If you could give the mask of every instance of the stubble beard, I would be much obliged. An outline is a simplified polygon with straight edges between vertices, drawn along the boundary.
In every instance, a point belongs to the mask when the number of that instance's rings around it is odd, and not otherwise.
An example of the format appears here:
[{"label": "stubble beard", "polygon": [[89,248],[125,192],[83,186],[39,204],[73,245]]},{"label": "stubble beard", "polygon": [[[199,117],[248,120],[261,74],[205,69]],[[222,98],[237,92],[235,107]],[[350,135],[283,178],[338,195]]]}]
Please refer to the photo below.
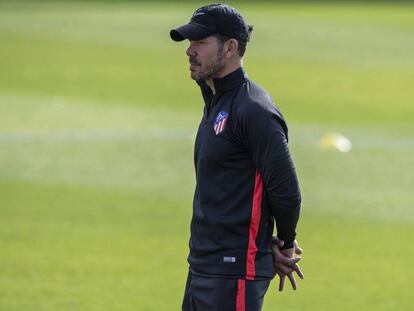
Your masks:
[{"label": "stubble beard", "polygon": [[[216,57],[209,61],[203,65],[200,64],[200,69],[196,72],[192,71],[191,74],[191,78],[194,80],[206,80],[211,79],[217,77],[217,74],[222,70],[225,65],[225,61],[222,48],[217,53]],[[193,62],[192,58],[189,62]]]}]

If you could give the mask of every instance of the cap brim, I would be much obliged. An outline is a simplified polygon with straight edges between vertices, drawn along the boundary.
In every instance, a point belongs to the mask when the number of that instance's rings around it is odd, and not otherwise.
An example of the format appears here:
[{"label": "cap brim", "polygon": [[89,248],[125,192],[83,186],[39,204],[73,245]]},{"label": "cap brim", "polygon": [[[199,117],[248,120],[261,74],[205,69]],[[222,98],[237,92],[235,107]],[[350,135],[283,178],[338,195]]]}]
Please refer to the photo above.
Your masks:
[{"label": "cap brim", "polygon": [[192,23],[188,23],[190,24],[187,24],[177,28],[170,31],[170,35],[171,39],[178,42],[178,41],[182,41],[186,39],[191,40],[200,40],[209,36],[212,35],[211,31],[210,31],[206,28],[197,24]]}]

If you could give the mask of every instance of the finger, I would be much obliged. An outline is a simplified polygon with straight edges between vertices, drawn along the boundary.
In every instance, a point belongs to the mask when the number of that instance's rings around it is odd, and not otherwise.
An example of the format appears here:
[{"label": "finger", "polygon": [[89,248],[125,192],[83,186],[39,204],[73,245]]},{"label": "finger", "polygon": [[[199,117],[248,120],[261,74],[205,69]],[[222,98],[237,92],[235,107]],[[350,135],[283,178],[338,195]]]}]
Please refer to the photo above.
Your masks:
[{"label": "finger", "polygon": [[280,260],[277,259],[274,261],[274,265],[279,265],[279,264],[287,267],[290,268],[297,264],[298,264],[299,260]]},{"label": "finger", "polygon": [[281,263],[288,266],[291,266],[298,263],[301,259],[301,257],[290,258],[281,254],[277,254],[274,259],[274,262]]},{"label": "finger", "polygon": [[280,269],[275,266],[274,267],[274,271],[273,278],[277,275],[282,276],[280,275],[284,275],[284,274]]},{"label": "finger", "polygon": [[304,279],[304,275],[299,266],[299,265],[296,264],[291,266],[292,268],[298,275],[301,279]]},{"label": "finger", "polygon": [[295,240],[294,242],[295,252],[297,255],[301,255],[303,253],[303,249],[299,246],[297,241]]},{"label": "finger", "polygon": [[272,247],[272,253],[276,256],[282,256],[288,258],[293,258],[294,256],[294,248],[289,249],[285,250],[280,249],[277,245],[273,244]]},{"label": "finger", "polygon": [[293,269],[287,266],[279,264],[273,266],[274,270],[277,270],[279,273],[279,271],[284,274],[289,274],[287,273],[293,272]]},{"label": "finger", "polygon": [[285,276],[286,274],[279,269],[277,268],[275,268],[275,271],[276,273],[275,276],[276,274],[280,276]]},{"label": "finger", "polygon": [[296,281],[294,277],[293,273],[290,273],[286,275],[288,276],[288,277],[294,290],[296,290],[297,286]]},{"label": "finger", "polygon": [[293,271],[293,269],[285,265],[280,264],[276,264],[278,265],[275,265],[275,268],[280,270],[281,271],[285,274],[292,273]]},{"label": "finger", "polygon": [[280,275],[279,288],[279,292],[283,291],[285,281],[285,277],[287,276],[283,275],[281,277]]}]

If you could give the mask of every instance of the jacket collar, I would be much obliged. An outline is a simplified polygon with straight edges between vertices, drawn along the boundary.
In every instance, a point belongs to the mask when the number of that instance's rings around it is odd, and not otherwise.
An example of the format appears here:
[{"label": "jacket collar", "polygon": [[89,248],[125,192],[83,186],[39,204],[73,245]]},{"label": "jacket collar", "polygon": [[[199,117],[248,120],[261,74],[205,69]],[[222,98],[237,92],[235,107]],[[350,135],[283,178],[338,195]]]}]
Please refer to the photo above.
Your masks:
[{"label": "jacket collar", "polygon": [[[214,78],[213,81],[215,88],[216,93],[222,93],[230,90],[241,85],[248,77],[243,68],[239,66],[239,68],[225,76],[221,78]],[[204,94],[212,91],[208,86],[205,80],[196,80],[201,89]]]}]

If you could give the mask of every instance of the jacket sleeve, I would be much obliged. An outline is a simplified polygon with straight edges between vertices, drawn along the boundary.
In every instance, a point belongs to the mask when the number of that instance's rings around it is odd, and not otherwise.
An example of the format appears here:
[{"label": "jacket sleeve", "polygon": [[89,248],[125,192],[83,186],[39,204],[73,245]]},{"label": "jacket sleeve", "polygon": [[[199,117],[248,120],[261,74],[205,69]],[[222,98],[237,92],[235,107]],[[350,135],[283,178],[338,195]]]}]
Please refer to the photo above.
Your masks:
[{"label": "jacket sleeve", "polygon": [[300,212],[301,196],[297,177],[293,162],[289,152],[287,141],[287,135],[282,124],[285,125],[283,120],[276,112],[254,103],[242,115],[240,120],[243,140],[252,158],[252,160],[262,177],[264,187],[270,201],[273,216],[275,217],[278,238],[282,239],[285,243],[283,248],[291,248],[296,235],[296,227],[299,217]]}]

